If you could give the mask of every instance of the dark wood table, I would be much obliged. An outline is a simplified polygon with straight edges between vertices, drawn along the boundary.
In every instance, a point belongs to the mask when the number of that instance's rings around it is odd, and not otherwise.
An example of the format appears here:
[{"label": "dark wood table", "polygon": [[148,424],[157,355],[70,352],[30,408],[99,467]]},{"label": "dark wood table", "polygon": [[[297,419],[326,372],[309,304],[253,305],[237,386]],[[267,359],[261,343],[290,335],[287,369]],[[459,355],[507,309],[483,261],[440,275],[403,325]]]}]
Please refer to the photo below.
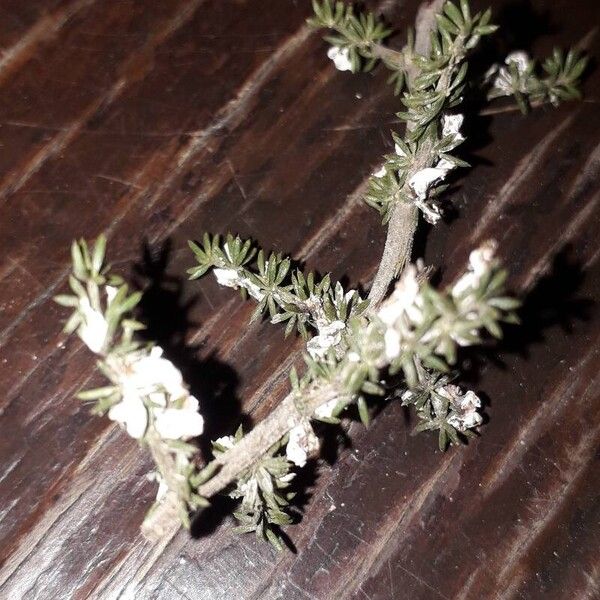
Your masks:
[{"label": "dark wood table", "polygon": [[[377,214],[359,201],[366,179],[389,147],[397,103],[382,71],[354,76],[333,69],[320,34],[307,29],[308,0],[1,0],[0,5],[0,279],[0,411],[0,598],[311,599],[600,598],[599,323],[596,303],[599,297],[600,71],[593,64],[585,84],[585,100],[521,115],[500,102],[495,114],[470,118],[463,153],[473,164],[449,194],[455,217],[419,236],[417,249],[448,283],[465,265],[469,251],[484,239],[495,237],[511,273],[510,286],[526,296],[522,328],[508,330],[503,344],[467,355],[464,382],[485,395],[489,420],[470,446],[439,453],[434,435],[411,436],[413,422],[396,402],[386,406],[368,429],[349,421],[339,433],[340,448],[328,443],[325,462],[304,471],[303,519],[287,531],[297,552],[276,553],[253,536],[235,536],[219,502],[193,529],[152,547],[138,530],[156,489],[145,477],[152,466],[146,454],[108,419],[93,417],[73,394],[100,381],[90,352],[60,332],[66,313],[50,299],[65,288],[71,239],[107,233],[113,268],[148,291],[140,311],[152,335],[181,366],[201,401],[211,437],[231,432],[240,420],[259,420],[279,402],[288,389],[287,372],[303,348],[299,339],[284,340],[279,326],[248,322],[254,306],[213,281],[186,282],[185,270],[193,262],[185,242],[205,232],[236,232],[354,285],[369,287],[385,237]],[[599,22],[598,0],[493,1],[496,20],[506,25],[500,41],[485,52],[525,47],[540,55],[580,40]],[[401,32],[414,20],[417,1],[387,0],[379,6]],[[598,34],[590,52],[600,58]]]}]

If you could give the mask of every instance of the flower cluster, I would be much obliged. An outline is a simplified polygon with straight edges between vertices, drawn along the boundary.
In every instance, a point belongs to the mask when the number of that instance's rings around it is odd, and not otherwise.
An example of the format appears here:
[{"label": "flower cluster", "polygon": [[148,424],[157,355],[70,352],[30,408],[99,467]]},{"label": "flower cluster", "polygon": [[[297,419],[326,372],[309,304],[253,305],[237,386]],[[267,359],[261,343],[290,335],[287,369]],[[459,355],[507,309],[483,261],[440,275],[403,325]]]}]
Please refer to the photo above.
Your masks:
[{"label": "flower cluster", "polygon": [[337,70],[356,72],[362,69],[369,70],[374,66],[378,59],[388,60],[391,64],[393,60],[381,45],[381,41],[385,39],[391,32],[382,21],[377,19],[372,13],[362,13],[356,16],[353,6],[340,1],[328,0],[313,0],[313,9],[314,15],[307,22],[315,28],[327,28],[333,30],[335,34],[325,38],[332,45],[326,54],[334,63]]},{"label": "flower cluster", "polygon": [[74,242],[72,246],[73,272],[69,279],[73,295],[61,295],[54,298],[58,303],[74,310],[65,328],[67,332],[75,331],[87,347],[98,356],[100,369],[111,384],[103,387],[79,393],[81,400],[94,401],[94,413],[107,415],[110,419],[120,424],[130,436],[148,445],[157,463],[157,472],[152,475],[159,484],[156,502],[173,504],[185,523],[188,512],[203,504],[203,500],[193,493],[188,479],[196,471],[190,460],[196,448],[185,443],[203,433],[204,419],[198,412],[198,400],[190,394],[179,370],[164,355],[161,347],[133,341],[133,333],[143,328],[141,323],[126,317],[142,297],[139,291],[128,295],[128,288],[120,278],[110,275],[104,267],[105,238],[101,236],[90,251],[85,241]]},{"label": "flower cluster", "polygon": [[486,80],[489,84],[488,98],[492,99],[507,96],[514,96],[522,112],[526,113],[530,106],[548,102],[556,106],[563,101],[580,98],[579,86],[581,78],[588,63],[588,59],[575,50],[570,50],[566,55],[557,48],[552,55],[542,63],[543,75],[539,74],[536,63],[525,51],[514,51],[507,56],[503,65],[493,65],[486,74]]},{"label": "flower cluster", "polygon": [[189,392],[183,382],[181,373],[168,359],[164,358],[162,348],[154,346],[139,352],[131,353],[124,356],[109,356],[105,362],[106,370],[117,385],[121,400],[112,405],[108,412],[108,417],[122,425],[131,437],[139,439],[145,436],[149,426],[153,427],[161,438],[172,440],[186,440],[199,436],[203,430],[203,418],[198,412],[198,401]]}]

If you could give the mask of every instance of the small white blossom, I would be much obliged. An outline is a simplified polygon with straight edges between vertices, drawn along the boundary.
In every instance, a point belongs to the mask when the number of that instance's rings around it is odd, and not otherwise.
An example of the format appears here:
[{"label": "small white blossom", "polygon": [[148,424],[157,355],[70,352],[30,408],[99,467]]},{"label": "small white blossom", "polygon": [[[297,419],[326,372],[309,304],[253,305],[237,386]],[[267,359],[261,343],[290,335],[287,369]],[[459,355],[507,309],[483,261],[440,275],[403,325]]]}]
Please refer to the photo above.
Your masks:
[{"label": "small white blossom", "polygon": [[104,347],[108,333],[108,323],[102,313],[91,307],[88,298],[81,298],[79,305],[79,309],[83,318],[83,322],[78,329],[78,334],[81,339],[93,353],[100,353]]},{"label": "small white blossom", "polygon": [[411,264],[407,266],[402,275],[389,299],[383,304],[378,314],[380,319],[388,326],[394,326],[405,313],[412,321],[419,322],[422,315],[419,299],[420,288],[417,276],[418,272],[417,267]]},{"label": "small white blossom", "polygon": [[481,406],[481,400],[475,393],[469,390],[464,395],[461,389],[455,385],[447,385],[436,389],[437,393],[450,401],[451,415],[447,418],[447,422],[459,431],[463,432],[478,426],[482,423],[482,417],[478,410]]},{"label": "small white blossom", "polygon": [[320,444],[308,419],[303,419],[301,423],[291,429],[289,433],[289,440],[286,447],[286,456],[289,461],[300,467],[305,465],[308,457],[314,454],[319,450]]},{"label": "small white blossom", "polygon": [[373,177],[379,178],[383,178],[386,174],[386,170],[385,165],[376,171],[372,173]]},{"label": "small white blossom", "polygon": [[341,342],[342,332],[345,328],[345,322],[337,320],[322,326],[318,326],[319,333],[308,341],[307,345],[307,349],[310,355],[315,359],[320,359],[324,358],[328,350]]},{"label": "small white blossom", "polygon": [[507,55],[505,62],[508,65],[514,64],[517,66],[517,70],[520,75],[524,74],[530,66],[531,60],[528,54],[524,51],[514,51]]},{"label": "small white blossom", "polygon": [[357,352],[351,351],[347,354],[348,361],[351,362],[356,363],[360,362],[360,356]]},{"label": "small white blossom", "polygon": [[231,435],[227,435],[229,436],[223,436],[218,438],[213,442],[225,448],[229,449],[233,447],[235,443],[235,438]]},{"label": "small white blossom", "polygon": [[123,388],[135,390],[137,394],[145,396],[157,391],[158,387],[168,393],[173,400],[187,395],[187,390],[184,385],[181,373],[170,360],[163,357],[162,347],[154,346],[147,355],[134,357],[132,361],[127,365],[125,370],[121,377]]},{"label": "small white blossom", "polygon": [[138,439],[144,436],[149,422],[148,412],[149,408],[154,418],[153,423],[154,427],[161,437],[168,439],[189,439],[202,433],[204,424],[202,416],[198,412],[198,400],[190,395],[184,384],[181,372],[167,359],[163,357],[163,349],[155,345],[149,353],[130,356],[125,364],[118,367],[118,376],[123,399],[109,410],[108,417],[122,424],[131,437]]},{"label": "small white blossom", "polygon": [[[239,277],[237,272],[235,269],[225,268],[214,268],[213,271],[218,283],[223,286],[228,287],[237,288],[239,284]],[[227,252],[227,245],[225,249]]]},{"label": "small white blossom", "polygon": [[419,200],[415,200],[415,205],[421,210],[426,221],[434,225],[441,219],[441,212],[438,205],[433,203]]},{"label": "small white blossom", "polygon": [[470,253],[469,259],[470,267],[477,276],[480,277],[487,273],[496,263],[495,254],[497,247],[497,243],[493,240],[488,240],[478,248]]},{"label": "small white blossom", "polygon": [[198,436],[203,432],[204,426],[203,416],[198,413],[198,402],[196,398],[190,395],[184,401],[180,408],[176,408],[156,409],[154,427],[161,437],[165,439],[177,439],[186,440]]},{"label": "small white blossom", "polygon": [[120,402],[112,406],[108,412],[108,417],[122,425],[130,436],[136,439],[142,438],[146,432],[148,421],[148,411],[140,395],[134,392],[129,392],[124,394]]},{"label": "small white blossom", "polygon": [[464,118],[463,114],[456,114],[454,115],[444,115],[442,121],[442,136],[453,136],[455,141],[463,141],[464,139],[460,131]]},{"label": "small white blossom", "polygon": [[469,270],[463,275],[459,279],[454,285],[452,289],[452,296],[458,297],[464,294],[470,289],[475,289],[484,275],[492,269],[496,265],[495,253],[497,246],[495,240],[488,240],[478,248],[471,252],[469,258]]},{"label": "small white blossom", "polygon": [[329,418],[333,417],[333,412],[336,407],[338,402],[336,398],[321,405],[315,409],[314,413],[316,417],[323,418]]},{"label": "small white blossom", "polygon": [[385,355],[389,362],[396,358],[400,355],[401,347],[401,337],[398,330],[390,328],[385,331],[384,339]]},{"label": "small white blossom", "polygon": [[415,396],[415,392],[409,389],[407,389],[402,393],[401,398],[402,402],[405,403],[411,401],[414,396]]},{"label": "small white blossom", "polygon": [[444,179],[449,169],[434,167],[427,167],[416,172],[409,180],[409,185],[415,193],[418,199],[425,200],[427,197],[429,189],[435,184]]},{"label": "small white blossom", "polygon": [[118,288],[114,286],[110,286],[109,285],[105,286],[105,291],[107,298],[107,303],[110,305],[114,299],[117,294],[118,290]]},{"label": "small white blossom", "polygon": [[408,265],[389,299],[383,305],[377,314],[386,327],[384,335],[384,345],[386,358],[390,361],[399,356],[403,337],[408,331],[412,325],[420,323],[423,316],[417,265]]},{"label": "small white blossom", "polygon": [[409,186],[412,188],[419,199],[426,199],[428,191],[430,187],[444,177],[445,173],[444,171],[433,167],[428,167],[418,171],[409,179]]},{"label": "small white blossom", "polygon": [[331,46],[327,52],[327,56],[333,61],[336,68],[341,71],[352,71],[352,63],[350,59],[350,54],[348,48],[341,48],[337,46]]},{"label": "small white blossom", "polygon": [[[258,301],[262,301],[264,294],[257,285],[248,279],[240,276],[237,270],[228,268],[215,268],[213,271],[218,283],[223,286],[237,289],[240,287],[244,287],[252,297]],[[224,247],[227,253],[228,248]]]},{"label": "small white blossom", "polygon": [[[516,51],[509,54],[505,60],[506,67],[501,67],[493,66],[486,74],[486,78],[491,78],[496,74],[492,84],[497,96],[500,95],[512,95],[515,91],[519,91],[523,93],[527,92],[526,81],[526,76],[532,64],[529,55],[523,51]],[[514,79],[509,69],[510,65],[515,65],[517,70],[517,80]]]},{"label": "small white blossom", "polygon": [[406,155],[406,154],[403,149],[402,149],[398,143],[395,143],[394,146],[395,152],[398,156],[403,157],[407,156]]}]

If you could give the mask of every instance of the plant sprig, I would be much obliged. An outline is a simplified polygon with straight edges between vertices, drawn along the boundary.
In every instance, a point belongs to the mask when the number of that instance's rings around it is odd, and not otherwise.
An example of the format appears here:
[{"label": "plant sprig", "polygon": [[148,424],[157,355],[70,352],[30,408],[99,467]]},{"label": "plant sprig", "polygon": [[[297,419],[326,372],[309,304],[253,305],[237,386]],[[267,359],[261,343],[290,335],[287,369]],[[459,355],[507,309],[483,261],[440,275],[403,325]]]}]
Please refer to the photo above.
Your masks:
[{"label": "plant sprig", "polygon": [[299,269],[293,269],[291,259],[274,252],[266,253],[251,242],[229,234],[224,238],[204,234],[202,244],[190,241],[189,245],[198,264],[187,271],[192,280],[205,274],[209,269],[213,269],[218,281],[223,285],[240,289],[243,295],[249,295],[258,302],[252,320],[267,314],[272,323],[286,322],[286,337],[295,329],[305,338],[336,321],[347,322],[349,318],[362,314],[368,306],[368,301],[362,300],[356,292],[345,293],[340,283],[333,284],[329,274],[319,278],[312,272],[305,274]]},{"label": "plant sprig", "polygon": [[527,113],[531,107],[546,103],[556,106],[565,101],[581,98],[581,78],[584,73],[589,62],[588,57],[576,49],[571,49],[566,53],[556,47],[552,54],[542,62],[540,70],[538,63],[522,51],[513,52],[508,55],[503,66],[495,65],[488,71],[486,79],[491,83],[488,93],[488,98],[493,99],[505,96],[514,96],[518,106],[523,113]]},{"label": "plant sprig", "polygon": [[379,59],[385,58],[386,62],[391,61],[393,55],[399,63],[397,68],[401,68],[403,61],[401,54],[391,51],[387,52],[381,45],[382,41],[389,36],[392,30],[387,27],[383,21],[376,18],[372,12],[363,12],[355,14],[353,6],[340,1],[330,0],[312,0],[314,16],[308,19],[308,24],[316,28],[325,28],[333,30],[335,34],[324,37],[332,46],[345,50],[353,72],[368,71],[372,69]]}]

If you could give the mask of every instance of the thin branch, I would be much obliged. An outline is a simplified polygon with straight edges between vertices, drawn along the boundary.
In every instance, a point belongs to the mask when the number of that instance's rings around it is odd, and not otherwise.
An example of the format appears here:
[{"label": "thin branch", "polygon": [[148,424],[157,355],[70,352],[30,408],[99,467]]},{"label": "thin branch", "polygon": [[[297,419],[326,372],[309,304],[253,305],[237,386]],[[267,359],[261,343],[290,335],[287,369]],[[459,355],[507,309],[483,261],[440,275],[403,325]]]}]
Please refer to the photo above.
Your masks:
[{"label": "thin branch", "polygon": [[236,479],[262,456],[279,440],[304,419],[311,417],[316,409],[323,404],[333,400],[345,400],[350,401],[351,396],[345,392],[341,383],[336,381],[327,383],[315,382],[310,390],[303,393],[301,406],[297,401],[298,397],[297,393],[290,393],[273,411],[266,419],[258,424],[254,428],[229,450],[215,458],[216,462],[222,466],[221,470],[211,479],[206,483],[200,486],[198,491],[204,497],[210,497],[222,490]]},{"label": "thin branch", "polygon": [[[412,204],[407,204],[399,201],[392,209],[383,255],[369,294],[372,308],[376,308],[384,298],[392,281],[402,270],[410,260],[412,250],[413,240],[418,223],[418,208]],[[418,11],[416,22],[415,51],[422,55],[428,55],[430,48],[431,31],[437,26],[435,16],[441,9],[445,0],[433,0],[432,2],[423,4]],[[404,187],[408,192],[408,182],[415,173],[427,166],[426,161],[429,157],[429,153],[421,152],[421,161],[417,158],[412,168],[407,175]],[[416,73],[414,66],[405,70],[410,84],[414,80]],[[409,122],[406,127],[410,130],[412,124]]]}]

